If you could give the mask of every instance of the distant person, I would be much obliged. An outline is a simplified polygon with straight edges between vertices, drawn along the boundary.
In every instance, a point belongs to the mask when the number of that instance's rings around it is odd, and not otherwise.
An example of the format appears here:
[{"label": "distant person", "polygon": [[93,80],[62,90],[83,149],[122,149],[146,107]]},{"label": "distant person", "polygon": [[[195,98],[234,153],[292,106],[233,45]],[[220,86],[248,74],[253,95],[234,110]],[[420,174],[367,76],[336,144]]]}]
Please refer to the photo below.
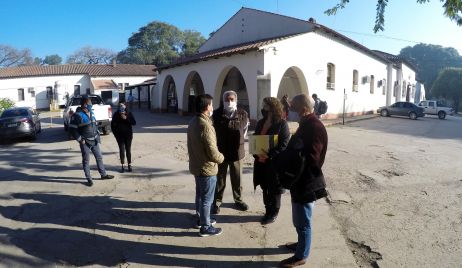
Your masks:
[{"label": "distant person", "polygon": [[130,92],[128,98],[127,96],[128,107],[129,105],[129,110],[131,111],[133,110],[133,106],[134,98],[132,94],[132,92]]},{"label": "distant person", "polygon": [[217,183],[214,205],[212,210],[212,214],[219,214],[226,185],[226,178],[229,166],[230,172],[230,177],[235,207],[239,210],[244,211],[248,210],[248,206],[242,199],[242,160],[245,156],[244,143],[245,135],[249,121],[247,111],[237,107],[237,93],[233,90],[224,92],[222,101],[220,107],[213,112],[213,122],[217,136],[217,142],[219,150],[224,156],[224,162],[220,164],[218,168]]},{"label": "distant person", "polygon": [[107,174],[104,166],[103,159],[99,144],[101,143],[100,137],[96,120],[92,110],[92,106],[91,99],[84,95],[81,100],[81,105],[71,117],[69,126],[71,134],[75,140],[79,143],[82,156],[83,169],[89,186],[93,186],[92,176],[91,176],[89,163],[90,157],[90,151],[94,155],[101,178],[102,179],[113,179],[115,176]]},{"label": "distant person", "polygon": [[189,170],[195,176],[196,190],[195,202],[197,219],[197,225],[200,229],[199,236],[207,236],[220,235],[223,229],[214,227],[216,220],[210,218],[211,207],[214,197],[217,179],[218,165],[224,161],[224,157],[218,150],[216,139],[216,135],[211,118],[213,111],[212,97],[207,94],[197,96],[195,104],[197,113],[189,123],[187,133],[187,143],[189,159]]},{"label": "distant person", "polygon": [[132,172],[132,168],[131,163],[132,163],[131,152],[131,148],[133,137],[133,131],[132,126],[136,125],[136,121],[133,114],[127,109],[124,103],[120,103],[119,108],[114,114],[112,118],[111,125],[111,129],[116,139],[119,149],[119,153],[121,164],[121,173],[124,173],[125,169],[124,165],[125,163],[125,155],[126,153],[128,167],[127,168],[128,172]]},{"label": "distant person", "polygon": [[321,117],[321,113],[320,115],[319,108],[320,100],[317,95],[318,94],[312,94],[312,98],[314,101],[314,113],[317,117],[319,120]]},{"label": "distant person", "polygon": [[265,207],[265,214],[261,220],[261,224],[265,225],[274,222],[276,219],[280,210],[282,189],[271,162],[273,157],[275,156],[286,148],[289,141],[290,135],[288,124],[283,118],[283,107],[280,101],[273,97],[267,97],[263,99],[263,107],[261,111],[263,118],[257,122],[257,123],[254,135],[278,135],[278,142],[276,146],[268,152],[259,155],[255,155],[253,180],[255,189],[259,184],[263,191],[263,200]]},{"label": "distant person", "polygon": [[292,138],[297,138],[303,140],[303,152],[306,159],[306,164],[303,172],[301,176],[291,187],[292,215],[293,223],[296,229],[298,237],[298,242],[286,244],[288,248],[295,250],[295,255],[280,262],[280,267],[292,267],[305,264],[310,252],[312,232],[312,215],[314,204],[316,200],[327,196],[326,185],[322,169],[326,154],[328,142],[328,138],[326,130],[322,122],[318,119],[314,113],[314,101],[305,94],[294,96],[291,105],[300,117],[299,126]]}]

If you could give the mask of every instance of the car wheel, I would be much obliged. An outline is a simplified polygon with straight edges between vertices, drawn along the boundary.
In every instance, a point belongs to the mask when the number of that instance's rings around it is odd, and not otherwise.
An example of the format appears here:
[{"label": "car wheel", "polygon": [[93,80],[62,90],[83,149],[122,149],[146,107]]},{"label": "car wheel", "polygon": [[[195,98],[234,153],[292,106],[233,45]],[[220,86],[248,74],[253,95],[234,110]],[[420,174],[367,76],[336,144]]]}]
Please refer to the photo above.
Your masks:
[{"label": "car wheel", "polygon": [[409,117],[411,118],[409,119],[416,120],[417,118],[417,114],[414,112],[410,112]]},{"label": "car wheel", "polygon": [[443,111],[439,111],[441,112],[438,112],[438,118],[441,119],[445,119],[446,115],[447,114]]},{"label": "car wheel", "polygon": [[384,109],[385,110],[382,110],[380,114],[382,115],[380,116],[387,117],[388,115],[388,111]]}]

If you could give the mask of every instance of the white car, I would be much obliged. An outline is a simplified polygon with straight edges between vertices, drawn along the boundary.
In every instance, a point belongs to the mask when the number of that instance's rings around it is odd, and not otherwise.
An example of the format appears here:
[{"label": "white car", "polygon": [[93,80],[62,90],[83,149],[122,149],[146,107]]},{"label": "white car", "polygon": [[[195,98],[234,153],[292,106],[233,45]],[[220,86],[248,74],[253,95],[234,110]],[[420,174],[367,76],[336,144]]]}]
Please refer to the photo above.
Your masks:
[{"label": "white car", "polygon": [[441,102],[434,100],[428,100],[424,101],[421,101],[418,106],[424,108],[424,113],[430,115],[438,115],[439,120],[440,119],[445,119],[446,115],[454,115],[454,109],[449,107],[445,107]]},{"label": "white car", "polygon": [[[88,95],[92,103],[92,110],[96,119],[99,128],[105,135],[109,134],[111,125],[112,115],[112,107],[109,105],[105,105],[101,97],[97,95]],[[64,127],[65,131],[68,131],[70,118],[77,108],[81,106],[82,96],[74,96],[70,98],[63,112],[63,117]]]}]

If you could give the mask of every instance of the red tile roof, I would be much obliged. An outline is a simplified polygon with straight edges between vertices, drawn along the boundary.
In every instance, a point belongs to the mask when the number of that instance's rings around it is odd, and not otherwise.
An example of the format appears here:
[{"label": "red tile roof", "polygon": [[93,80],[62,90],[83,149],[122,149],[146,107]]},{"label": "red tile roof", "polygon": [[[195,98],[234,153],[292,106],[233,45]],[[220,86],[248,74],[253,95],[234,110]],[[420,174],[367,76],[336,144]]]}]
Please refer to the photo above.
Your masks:
[{"label": "red tile roof", "polygon": [[74,65],[60,65],[38,66],[27,66],[4,68],[0,68],[0,79],[24,77],[37,76],[69,75],[78,74],[86,74],[92,76],[155,76],[156,74],[155,70],[156,66],[154,65],[131,65],[133,64],[98,65],[72,64]]}]

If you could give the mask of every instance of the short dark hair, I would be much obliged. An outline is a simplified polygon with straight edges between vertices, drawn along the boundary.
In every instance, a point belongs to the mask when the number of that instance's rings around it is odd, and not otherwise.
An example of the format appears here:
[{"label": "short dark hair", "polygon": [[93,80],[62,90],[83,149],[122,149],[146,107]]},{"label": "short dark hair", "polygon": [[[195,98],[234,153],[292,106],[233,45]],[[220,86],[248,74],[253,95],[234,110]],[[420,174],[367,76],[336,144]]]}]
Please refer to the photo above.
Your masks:
[{"label": "short dark hair", "polygon": [[200,113],[206,110],[208,106],[209,105],[211,104],[213,99],[211,95],[207,94],[200,94],[202,95],[198,95],[195,100],[195,104],[196,112]]},{"label": "short dark hair", "polygon": [[317,94],[312,94],[312,98],[315,99],[317,99],[317,97],[318,99]]},{"label": "short dark hair", "polygon": [[81,99],[81,103],[80,103],[82,107],[86,104],[88,100],[90,100],[89,96],[85,95],[83,95]]}]

